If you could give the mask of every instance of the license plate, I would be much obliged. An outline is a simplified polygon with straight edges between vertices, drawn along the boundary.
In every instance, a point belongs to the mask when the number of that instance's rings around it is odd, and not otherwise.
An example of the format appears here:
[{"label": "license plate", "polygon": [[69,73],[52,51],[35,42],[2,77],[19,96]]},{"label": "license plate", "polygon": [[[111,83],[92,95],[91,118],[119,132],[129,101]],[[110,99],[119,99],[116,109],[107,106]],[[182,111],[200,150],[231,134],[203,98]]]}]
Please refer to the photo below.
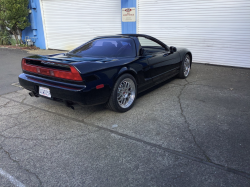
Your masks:
[{"label": "license plate", "polygon": [[45,96],[51,98],[51,96],[50,89],[48,88],[43,87],[39,87],[39,94],[43,96]]}]

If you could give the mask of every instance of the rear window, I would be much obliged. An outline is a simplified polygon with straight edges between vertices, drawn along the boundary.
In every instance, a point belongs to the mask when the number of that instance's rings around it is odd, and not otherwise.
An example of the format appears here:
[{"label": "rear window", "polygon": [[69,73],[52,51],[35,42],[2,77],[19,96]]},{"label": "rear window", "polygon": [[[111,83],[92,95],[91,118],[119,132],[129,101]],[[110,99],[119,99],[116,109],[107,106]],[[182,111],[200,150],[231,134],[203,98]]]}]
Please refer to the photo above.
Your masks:
[{"label": "rear window", "polygon": [[135,57],[136,55],[135,45],[133,40],[129,38],[105,38],[101,39],[97,39],[87,43],[69,52],[69,54],[72,54],[83,57],[85,56],[92,57]]}]

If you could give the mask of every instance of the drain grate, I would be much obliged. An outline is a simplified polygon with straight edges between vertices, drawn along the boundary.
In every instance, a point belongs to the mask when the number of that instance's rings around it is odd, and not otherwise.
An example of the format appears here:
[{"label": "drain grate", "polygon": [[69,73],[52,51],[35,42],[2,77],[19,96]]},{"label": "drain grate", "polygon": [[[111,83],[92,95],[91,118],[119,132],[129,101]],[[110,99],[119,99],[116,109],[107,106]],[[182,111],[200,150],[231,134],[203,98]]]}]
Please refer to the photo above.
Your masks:
[{"label": "drain grate", "polygon": [[13,83],[10,85],[15,86],[21,88],[23,88],[19,83],[18,81],[17,83]]}]

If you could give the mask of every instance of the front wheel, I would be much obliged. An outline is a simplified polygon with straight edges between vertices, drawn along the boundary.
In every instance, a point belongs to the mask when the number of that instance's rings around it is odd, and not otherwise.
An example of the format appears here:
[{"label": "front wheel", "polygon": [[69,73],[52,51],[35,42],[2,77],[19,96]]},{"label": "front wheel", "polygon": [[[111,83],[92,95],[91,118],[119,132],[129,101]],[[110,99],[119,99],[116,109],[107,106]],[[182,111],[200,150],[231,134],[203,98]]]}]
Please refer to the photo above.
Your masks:
[{"label": "front wheel", "polygon": [[183,79],[187,78],[190,72],[191,68],[191,59],[189,55],[187,54],[184,59],[181,66],[180,70],[179,77]]},{"label": "front wheel", "polygon": [[107,104],[107,108],[117,112],[125,112],[131,109],[133,106],[135,102],[137,94],[137,90],[136,81],[134,77],[130,74],[123,74],[123,75],[119,77],[115,84],[111,95],[109,100]]}]

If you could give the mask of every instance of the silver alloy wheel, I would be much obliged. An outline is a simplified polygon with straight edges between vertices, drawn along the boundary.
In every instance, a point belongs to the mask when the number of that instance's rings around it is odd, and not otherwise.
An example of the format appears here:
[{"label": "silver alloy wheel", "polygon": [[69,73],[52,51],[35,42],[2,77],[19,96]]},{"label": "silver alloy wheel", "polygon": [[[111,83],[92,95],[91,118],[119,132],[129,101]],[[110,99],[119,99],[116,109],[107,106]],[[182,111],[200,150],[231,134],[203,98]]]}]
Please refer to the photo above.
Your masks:
[{"label": "silver alloy wheel", "polygon": [[121,108],[126,108],[130,107],[133,102],[134,102],[135,98],[136,88],[133,80],[129,78],[125,78],[120,84],[117,91],[117,100]]},{"label": "silver alloy wheel", "polygon": [[187,77],[190,71],[190,60],[189,56],[186,56],[184,63],[184,76]]}]

